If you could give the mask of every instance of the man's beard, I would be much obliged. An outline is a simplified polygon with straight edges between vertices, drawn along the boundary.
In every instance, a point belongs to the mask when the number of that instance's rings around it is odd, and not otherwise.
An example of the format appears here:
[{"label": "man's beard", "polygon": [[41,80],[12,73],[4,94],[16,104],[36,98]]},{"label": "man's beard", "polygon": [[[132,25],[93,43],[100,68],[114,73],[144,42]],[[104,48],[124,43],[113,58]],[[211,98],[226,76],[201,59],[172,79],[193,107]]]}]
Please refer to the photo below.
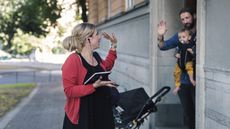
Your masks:
[{"label": "man's beard", "polygon": [[184,28],[189,30],[193,29],[194,25],[195,27],[196,21],[197,20],[193,19],[192,23],[186,23],[184,26]]},{"label": "man's beard", "polygon": [[190,23],[186,23],[184,26],[184,28],[189,30],[193,28],[195,24],[194,23],[194,22]]}]

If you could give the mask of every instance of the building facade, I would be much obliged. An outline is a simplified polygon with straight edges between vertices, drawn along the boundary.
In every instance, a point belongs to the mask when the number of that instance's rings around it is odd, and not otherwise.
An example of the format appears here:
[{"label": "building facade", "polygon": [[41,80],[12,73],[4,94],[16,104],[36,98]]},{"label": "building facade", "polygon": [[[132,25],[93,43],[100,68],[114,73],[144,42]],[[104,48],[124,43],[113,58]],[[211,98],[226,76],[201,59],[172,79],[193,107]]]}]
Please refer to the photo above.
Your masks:
[{"label": "building facade", "polygon": [[[196,129],[230,129],[230,83],[229,79],[230,75],[230,61],[227,57],[228,51],[230,47],[230,40],[229,36],[230,30],[230,26],[228,22],[230,19],[230,1],[228,0],[167,0],[88,0],[89,14],[89,22],[96,24],[99,31],[114,32],[118,39],[118,57],[111,78],[120,84],[119,91],[124,91],[140,87],[144,87],[146,91],[149,95],[153,95],[158,89],[165,85],[174,87],[173,76],[173,67],[176,61],[173,55],[174,50],[164,51],[160,51],[157,46],[157,38],[156,28],[159,21],[164,19],[167,23],[168,31],[165,37],[166,39],[170,37],[182,27],[180,23],[178,13],[181,8],[187,6],[195,9],[197,13],[197,73],[196,78],[197,82],[196,89]],[[171,91],[162,101],[158,106],[158,111],[151,115],[150,119],[141,128],[148,129],[183,128],[184,124],[181,106],[177,96],[173,95]],[[105,40],[101,40],[101,46],[100,53],[105,56],[110,46]]]}]

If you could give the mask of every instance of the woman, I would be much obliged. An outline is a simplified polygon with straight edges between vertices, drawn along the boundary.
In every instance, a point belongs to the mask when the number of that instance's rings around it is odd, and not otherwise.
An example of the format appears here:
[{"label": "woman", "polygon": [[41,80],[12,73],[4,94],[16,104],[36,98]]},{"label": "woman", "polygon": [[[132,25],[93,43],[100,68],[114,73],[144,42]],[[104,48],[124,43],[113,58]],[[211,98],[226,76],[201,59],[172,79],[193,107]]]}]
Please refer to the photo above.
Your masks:
[{"label": "woman", "polygon": [[111,42],[111,47],[105,60],[102,60],[98,54],[93,50],[99,48],[99,44],[101,37],[96,30],[95,25],[88,23],[82,23],[74,27],[71,36],[67,37],[63,42],[63,47],[68,50],[76,52],[69,55],[62,67],[62,76],[65,96],[67,97],[65,108],[65,116],[63,125],[63,129],[114,129],[114,123],[112,111],[111,88],[114,88],[115,86],[113,81],[102,81],[100,77],[97,81],[92,81],[84,85],[84,82],[92,75],[96,72],[109,71],[114,65],[116,57],[116,50],[117,40],[114,34],[110,35],[104,32],[102,35]]}]

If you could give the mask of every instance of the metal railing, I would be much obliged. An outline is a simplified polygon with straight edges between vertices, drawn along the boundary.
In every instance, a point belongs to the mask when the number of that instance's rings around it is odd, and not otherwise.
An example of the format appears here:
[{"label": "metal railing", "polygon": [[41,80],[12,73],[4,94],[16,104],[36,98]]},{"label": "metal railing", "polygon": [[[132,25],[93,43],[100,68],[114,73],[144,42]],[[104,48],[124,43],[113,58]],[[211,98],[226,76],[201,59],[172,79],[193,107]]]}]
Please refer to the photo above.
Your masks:
[{"label": "metal railing", "polygon": [[23,83],[41,83],[46,82],[48,83],[54,80],[54,77],[58,71],[56,70],[36,70],[30,69],[32,70],[23,70],[5,71],[0,71],[0,84],[6,84]]}]

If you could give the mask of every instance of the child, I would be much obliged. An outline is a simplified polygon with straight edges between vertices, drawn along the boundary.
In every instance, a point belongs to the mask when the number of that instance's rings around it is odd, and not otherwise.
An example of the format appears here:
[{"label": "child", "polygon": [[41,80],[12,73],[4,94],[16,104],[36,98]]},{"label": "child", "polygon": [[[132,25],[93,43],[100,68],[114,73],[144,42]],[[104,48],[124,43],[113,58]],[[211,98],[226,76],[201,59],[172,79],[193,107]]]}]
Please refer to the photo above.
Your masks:
[{"label": "child", "polygon": [[186,71],[188,73],[190,81],[194,87],[195,85],[195,81],[193,77],[193,61],[195,53],[194,51],[195,49],[195,44],[190,42],[191,38],[191,34],[189,30],[183,29],[178,33],[179,40],[180,42],[178,46],[178,50],[175,56],[176,56],[177,60],[177,64],[175,66],[174,72],[175,84],[176,88],[173,91],[173,92],[175,95],[178,91],[181,84],[180,83],[181,75],[183,71]]}]

